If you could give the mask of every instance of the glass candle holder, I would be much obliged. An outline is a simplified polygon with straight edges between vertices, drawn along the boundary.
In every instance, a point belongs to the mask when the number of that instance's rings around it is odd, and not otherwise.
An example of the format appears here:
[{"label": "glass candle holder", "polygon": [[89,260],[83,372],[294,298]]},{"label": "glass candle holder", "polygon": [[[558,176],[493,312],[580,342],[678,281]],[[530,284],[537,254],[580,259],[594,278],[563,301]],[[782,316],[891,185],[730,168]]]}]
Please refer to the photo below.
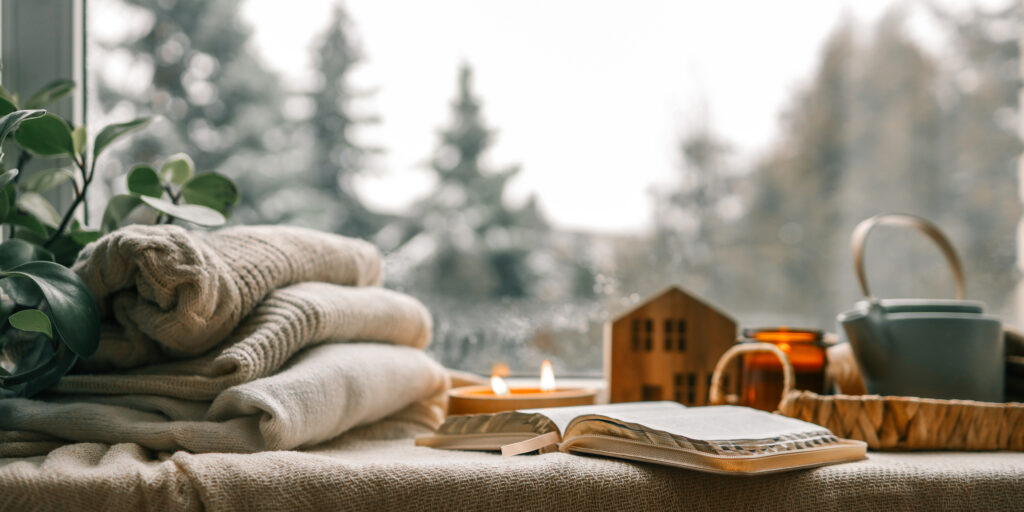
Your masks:
[{"label": "glass candle holder", "polygon": [[[740,343],[764,342],[773,344],[787,355],[794,371],[796,389],[807,390],[823,394],[825,383],[825,350],[822,342],[823,332],[818,330],[772,327],[768,328],[744,329]],[[783,372],[781,362],[772,353],[753,353],[743,355],[740,394],[740,404],[746,406],[767,411],[775,411],[781,399],[783,390]]]}]

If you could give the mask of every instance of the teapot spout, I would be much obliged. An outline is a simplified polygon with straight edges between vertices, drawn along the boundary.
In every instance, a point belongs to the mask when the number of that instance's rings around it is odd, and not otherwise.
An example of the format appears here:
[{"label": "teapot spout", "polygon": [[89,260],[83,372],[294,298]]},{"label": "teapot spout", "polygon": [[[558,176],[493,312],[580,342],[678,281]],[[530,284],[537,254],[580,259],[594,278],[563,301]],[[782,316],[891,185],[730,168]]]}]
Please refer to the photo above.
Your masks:
[{"label": "teapot spout", "polygon": [[857,304],[857,309],[838,315],[837,320],[850,343],[862,372],[869,375],[874,375],[886,367],[886,359],[890,349],[888,338],[883,329],[885,312],[877,300],[871,299]]}]

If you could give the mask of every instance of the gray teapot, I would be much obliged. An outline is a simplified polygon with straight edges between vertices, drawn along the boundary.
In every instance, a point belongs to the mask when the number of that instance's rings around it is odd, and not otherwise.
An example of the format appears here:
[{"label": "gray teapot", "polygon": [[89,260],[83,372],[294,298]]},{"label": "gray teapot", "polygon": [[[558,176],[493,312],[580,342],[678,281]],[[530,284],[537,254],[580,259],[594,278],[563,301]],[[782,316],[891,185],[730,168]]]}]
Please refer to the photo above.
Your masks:
[{"label": "gray teapot", "polygon": [[[841,336],[849,340],[869,394],[945,399],[964,399],[1002,403],[1004,388],[1004,360],[1002,326],[998,318],[984,314],[982,302],[964,300],[964,279],[961,264],[954,248],[938,228],[923,218],[904,214],[882,214],[862,221],[854,230],[852,237],[855,271],[865,298],[852,309],[837,316]],[[952,269],[957,288],[958,300],[894,299],[881,300],[871,296],[864,269],[863,249],[868,233],[877,225],[912,227],[922,232],[938,245]]]}]

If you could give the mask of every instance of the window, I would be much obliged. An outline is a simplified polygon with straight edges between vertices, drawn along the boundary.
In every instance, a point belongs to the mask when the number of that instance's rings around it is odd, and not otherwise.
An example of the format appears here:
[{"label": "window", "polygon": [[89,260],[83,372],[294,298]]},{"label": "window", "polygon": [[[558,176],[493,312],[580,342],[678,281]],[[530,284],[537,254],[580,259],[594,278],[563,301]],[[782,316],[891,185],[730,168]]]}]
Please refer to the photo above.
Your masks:
[{"label": "window", "polygon": [[644,349],[649,352],[653,349],[653,320],[648,318],[644,320],[645,328],[645,334]]},{"label": "window", "polygon": [[658,400],[662,400],[662,390],[661,386],[649,385],[643,385],[642,390],[642,399],[645,401]]},{"label": "window", "polygon": [[[597,375],[601,368],[603,322],[670,283],[678,283],[715,303],[745,326],[786,324],[834,330],[834,317],[858,298],[846,248],[854,223],[879,211],[903,211],[926,216],[947,230],[967,265],[968,292],[1012,323],[1018,321],[1017,226],[1022,216],[1015,175],[1022,147],[1018,135],[1022,6],[1010,0],[968,4],[940,0],[933,11],[919,4],[822,1],[793,10],[768,2],[719,5],[714,3],[557,1],[540,14],[519,3],[324,1],[299,4],[266,0],[96,0],[88,2],[88,118],[97,125],[150,113],[165,117],[104,162],[107,190],[118,190],[119,169],[186,151],[200,168],[231,175],[243,189],[237,222],[294,223],[371,239],[386,253],[387,285],[420,297],[435,314],[433,354],[448,366],[484,373],[499,360],[530,376],[546,357],[564,374]],[[882,296],[949,296],[953,289],[940,255],[923,241],[894,230],[873,236],[867,256],[875,291]],[[662,348],[684,352],[689,348],[685,322],[666,319]],[[652,352],[654,325],[650,319],[631,323],[631,348]],[[674,396],[694,402],[697,376],[688,374],[683,395],[678,374]]]},{"label": "window", "polygon": [[687,333],[686,332],[686,320],[678,320],[676,325],[677,327],[677,350],[680,352],[685,352],[686,350]]},{"label": "window", "polygon": [[672,337],[673,323],[671,319],[665,319],[664,322],[663,338],[664,340],[664,350],[667,352],[672,350],[673,345],[672,341]]}]

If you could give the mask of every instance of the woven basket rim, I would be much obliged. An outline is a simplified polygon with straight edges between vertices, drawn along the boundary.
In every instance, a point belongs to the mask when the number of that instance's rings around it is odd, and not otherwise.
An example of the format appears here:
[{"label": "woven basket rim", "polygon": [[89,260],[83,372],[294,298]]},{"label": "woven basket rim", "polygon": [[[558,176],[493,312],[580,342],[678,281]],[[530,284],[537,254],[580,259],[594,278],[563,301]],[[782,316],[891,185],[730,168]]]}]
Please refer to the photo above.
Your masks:
[{"label": "woven basket rim", "polygon": [[782,401],[798,397],[822,401],[863,401],[910,402],[948,406],[952,405],[977,407],[1016,408],[1024,408],[1024,403],[1018,402],[985,402],[972,400],[952,399],[941,399],[901,396],[872,394],[868,395],[848,395],[844,394],[822,395],[808,390],[790,390]]}]

